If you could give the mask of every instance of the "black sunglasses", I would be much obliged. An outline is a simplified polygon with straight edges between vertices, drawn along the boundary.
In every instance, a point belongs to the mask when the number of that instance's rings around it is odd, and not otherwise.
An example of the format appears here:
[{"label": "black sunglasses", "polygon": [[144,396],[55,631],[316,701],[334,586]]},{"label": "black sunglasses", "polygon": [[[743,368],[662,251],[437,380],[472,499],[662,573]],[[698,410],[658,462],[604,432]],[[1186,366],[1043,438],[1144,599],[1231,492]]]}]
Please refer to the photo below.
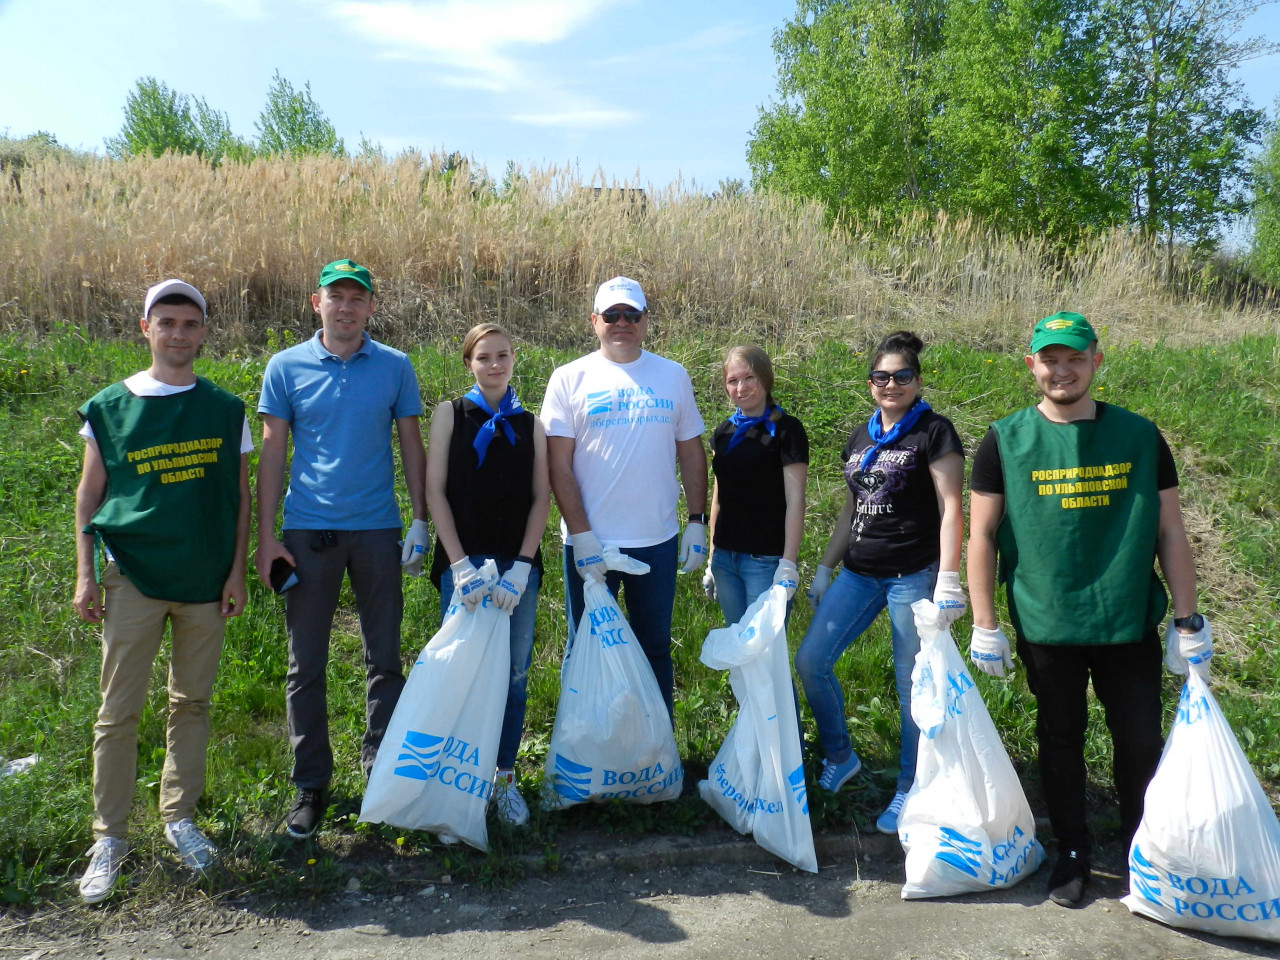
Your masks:
[{"label": "black sunglasses", "polygon": [[612,324],[623,318],[633,324],[639,323],[643,316],[643,311],[637,309],[631,308],[622,309],[618,308],[610,308],[601,312],[600,316],[604,319],[605,323]]},{"label": "black sunglasses", "polygon": [[899,385],[905,385],[911,383],[916,377],[915,371],[909,368],[904,368],[891,373],[881,370],[870,371],[869,380],[875,385],[881,387],[886,386],[892,380]]}]

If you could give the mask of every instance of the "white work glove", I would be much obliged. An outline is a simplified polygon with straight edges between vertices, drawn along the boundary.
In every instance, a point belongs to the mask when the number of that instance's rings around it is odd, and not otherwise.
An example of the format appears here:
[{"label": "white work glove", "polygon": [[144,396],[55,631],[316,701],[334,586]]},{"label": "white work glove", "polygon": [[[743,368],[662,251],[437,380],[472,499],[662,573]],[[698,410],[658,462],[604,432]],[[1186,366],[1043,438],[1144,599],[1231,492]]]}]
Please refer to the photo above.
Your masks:
[{"label": "white work glove", "polygon": [[423,564],[430,541],[430,533],[427,521],[414,519],[402,543],[402,553],[401,564],[406,574],[416,577],[421,576],[423,572]]},{"label": "white work glove", "polygon": [[963,616],[967,608],[966,597],[959,581],[958,571],[940,571],[937,576],[937,580],[933,597],[933,601],[938,609],[942,626],[947,627],[956,620]]},{"label": "white work glove", "polygon": [[717,597],[715,580],[712,569],[709,565],[703,575],[702,582],[703,589],[708,600],[715,601]]},{"label": "white work glove", "polygon": [[778,562],[773,578],[773,586],[781,585],[786,589],[788,602],[793,598],[798,588],[799,576],[796,563],[784,558]]},{"label": "white work glove", "polygon": [[1165,643],[1165,666],[1172,673],[1179,675],[1186,675],[1189,666],[1196,669],[1207,679],[1209,662],[1213,656],[1213,648],[1211,628],[1207,620],[1200,631],[1190,634],[1184,634],[1175,628],[1171,622],[1166,630]]},{"label": "white work glove", "polygon": [[613,546],[607,546],[600,552],[606,570],[638,576],[647,574],[650,570],[650,566],[622,552],[620,548]]},{"label": "white work glove", "polygon": [[454,602],[460,601],[465,604],[469,612],[473,612],[489,592],[491,584],[466,556],[450,566],[454,587]]},{"label": "white work glove", "polygon": [[831,582],[834,571],[831,567],[819,564],[807,592],[807,597],[811,611],[816,611]]},{"label": "white work glove", "polygon": [[688,573],[695,571],[705,563],[708,555],[706,524],[692,521],[687,523],[680,542],[679,561],[681,572]]},{"label": "white work glove", "polygon": [[518,560],[501,576],[497,585],[493,588],[492,593],[495,604],[498,608],[508,613],[512,612],[518,604],[526,588],[531,568],[530,562]]},{"label": "white work glove", "polygon": [[1009,641],[1000,627],[989,629],[974,625],[971,636],[970,649],[970,660],[982,671],[993,676],[1004,678],[1006,670],[1012,670],[1013,658]]},{"label": "white work glove", "polygon": [[572,535],[572,543],[576,568],[583,581],[592,580],[605,583],[606,567],[602,554],[603,550],[601,543],[590,529]]}]

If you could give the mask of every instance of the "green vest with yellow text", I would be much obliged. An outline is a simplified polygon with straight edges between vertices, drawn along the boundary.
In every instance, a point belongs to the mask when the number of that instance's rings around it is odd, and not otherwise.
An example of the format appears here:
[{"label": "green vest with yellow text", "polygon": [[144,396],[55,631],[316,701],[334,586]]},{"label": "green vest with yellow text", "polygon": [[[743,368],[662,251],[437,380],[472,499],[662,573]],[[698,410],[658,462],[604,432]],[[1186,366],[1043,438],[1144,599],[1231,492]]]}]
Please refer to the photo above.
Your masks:
[{"label": "green vest with yellow text", "polygon": [[1010,615],[1018,635],[1035,643],[1068,645],[1137,643],[1163,620],[1167,607],[1166,593],[1154,567],[1160,508],[1157,481],[1158,433],[1151,421],[1111,404],[1099,404],[1097,419],[1063,424],[1048,421],[1035,407],[1023,409],[992,424],[998,440],[1005,485],[1005,513],[997,532],[1002,578],[1007,584]]},{"label": "green vest with yellow text", "polygon": [[166,397],[138,397],[120,382],[99,392],[78,411],[91,426],[107,473],[106,496],[85,531],[99,535],[123,574],[147,597],[175,602],[202,603],[218,601],[233,562],[240,497],[241,440],[245,413],[242,400],[200,377],[193,389]]}]

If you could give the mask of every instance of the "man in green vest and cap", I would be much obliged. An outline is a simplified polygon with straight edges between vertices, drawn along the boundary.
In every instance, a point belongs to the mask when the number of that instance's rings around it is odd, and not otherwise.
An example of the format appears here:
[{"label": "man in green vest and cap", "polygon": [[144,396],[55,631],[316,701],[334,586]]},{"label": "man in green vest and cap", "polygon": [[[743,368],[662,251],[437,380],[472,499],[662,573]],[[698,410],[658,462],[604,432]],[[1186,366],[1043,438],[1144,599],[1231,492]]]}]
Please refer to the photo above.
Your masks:
[{"label": "man in green vest and cap", "polygon": [[100,710],[96,721],[93,754],[94,843],[79,889],[84,902],[97,903],[112,894],[128,849],[125,836],[136,789],[137,729],[155,659],[168,622],[172,643],[168,683],[167,750],[161,775],[159,803],[165,838],[188,868],[202,875],[217,852],[192,819],[204,786],[211,696],[221,653],[225,620],[243,613],[250,509],[247,456],[253,447],[242,400],[193,373],[193,363],[206,334],[206,303],[198,289],[173,278],[148,290],[140,326],[153,358],[149,368],[101,391],[79,409],[87,451],[76,499],[77,585],[74,606],[84,621],[103,624]]},{"label": "man in green vest and cap", "polygon": [[[1177,470],[1171,452],[1156,426],[1141,416],[1091,397],[1091,382],[1103,359],[1093,327],[1079,313],[1061,312],[1043,319],[1034,327],[1027,363],[1043,399],[994,423],[978,449],[972,469],[968,577],[974,624],[969,655],[979,669],[1001,678],[1012,665],[1011,647],[997,620],[994,602],[998,558],[1018,650],[1036,701],[1040,775],[1059,856],[1049,882],[1049,897],[1063,906],[1080,906],[1090,875],[1090,839],[1085,817],[1087,696],[1090,680],[1104,710],[1114,749],[1113,778],[1120,810],[1121,839],[1127,847],[1141,820],[1145,792],[1162,751],[1160,626],[1169,607],[1164,585],[1171,594],[1174,619],[1166,631],[1164,661],[1171,671],[1207,670],[1212,653],[1211,629],[1197,610],[1195,569],[1179,505]],[[1164,584],[1154,569],[1158,560]]]}]

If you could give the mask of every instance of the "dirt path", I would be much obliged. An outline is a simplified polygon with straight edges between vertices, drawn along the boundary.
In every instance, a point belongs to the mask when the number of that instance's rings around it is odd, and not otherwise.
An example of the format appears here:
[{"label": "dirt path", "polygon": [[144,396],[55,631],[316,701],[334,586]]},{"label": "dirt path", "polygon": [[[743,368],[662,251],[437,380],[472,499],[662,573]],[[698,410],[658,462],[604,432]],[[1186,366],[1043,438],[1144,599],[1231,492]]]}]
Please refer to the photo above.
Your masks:
[{"label": "dirt path", "polygon": [[530,876],[506,891],[403,876],[396,892],[371,894],[357,888],[324,902],[293,907],[250,899],[226,904],[193,901],[132,912],[125,906],[94,910],[75,907],[33,919],[32,926],[0,933],[0,958],[19,960],[147,960],[268,958],[272,960],[519,957],[564,959],[615,955],[628,959],[718,957],[818,960],[822,958],[1063,958],[1131,960],[1254,956],[1280,958],[1280,946],[1189,934],[1131,916],[1118,900],[1125,888],[1115,872],[1095,878],[1092,901],[1083,910],[1065,910],[1044,899],[1045,870],[1007,892],[934,902],[900,901],[901,851],[890,837],[823,841],[818,876],[797,873],[749,843],[652,839],[568,857],[560,872]]}]

